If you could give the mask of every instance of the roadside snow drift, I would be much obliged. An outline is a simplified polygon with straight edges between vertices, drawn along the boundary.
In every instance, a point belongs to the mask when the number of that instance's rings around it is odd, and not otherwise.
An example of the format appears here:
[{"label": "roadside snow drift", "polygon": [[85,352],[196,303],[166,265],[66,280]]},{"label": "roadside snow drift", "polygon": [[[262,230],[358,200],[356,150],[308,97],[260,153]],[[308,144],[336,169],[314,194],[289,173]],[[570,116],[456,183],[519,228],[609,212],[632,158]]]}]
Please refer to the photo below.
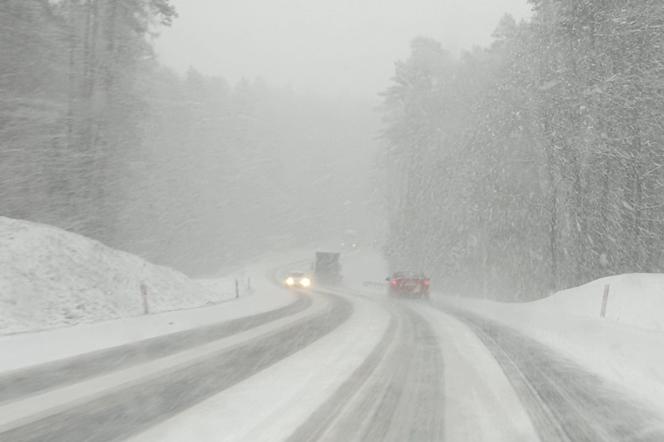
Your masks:
[{"label": "roadside snow drift", "polygon": [[150,313],[176,309],[197,307],[216,302],[229,297],[229,293],[215,293],[207,286],[200,285],[178,272],[168,268],[153,265],[133,255],[112,249],[96,241],[52,227],[29,222],[0,217],[0,335],[13,333],[46,329],[144,314],[143,290],[146,294],[147,304]]},{"label": "roadside snow drift", "polygon": [[582,286],[559,292],[550,297],[533,303],[543,309],[548,310],[554,314],[565,314],[578,317],[599,318],[603,299],[605,285],[609,287],[606,309],[605,320],[655,331],[664,331],[664,274],[623,274],[597,280]]},{"label": "roadside snow drift", "polygon": [[[664,274],[623,274],[600,279],[582,286],[559,292],[545,299],[526,303],[504,303],[478,299],[446,296],[437,298],[440,302],[478,314],[518,330],[524,334],[539,341],[598,375],[624,387],[633,394],[651,402],[664,414]],[[601,317],[604,289],[609,286],[605,317]]]},{"label": "roadside snow drift", "polygon": [[[525,318],[545,316],[549,318],[562,318],[594,320],[604,324],[610,323],[658,332],[664,332],[664,274],[623,274],[599,279],[581,286],[561,291],[540,300],[524,303],[505,303],[459,297],[456,301],[466,305],[481,306],[488,311],[519,313]],[[604,318],[601,315],[605,286],[608,286],[608,294]]]}]

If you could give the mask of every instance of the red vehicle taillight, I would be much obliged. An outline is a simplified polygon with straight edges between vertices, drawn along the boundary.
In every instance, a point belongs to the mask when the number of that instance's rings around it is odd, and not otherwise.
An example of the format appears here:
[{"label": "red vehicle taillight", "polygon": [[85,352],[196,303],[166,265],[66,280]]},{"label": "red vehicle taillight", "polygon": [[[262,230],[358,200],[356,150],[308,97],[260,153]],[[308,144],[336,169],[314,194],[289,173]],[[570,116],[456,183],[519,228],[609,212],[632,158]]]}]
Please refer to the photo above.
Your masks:
[{"label": "red vehicle taillight", "polygon": [[391,279],[390,283],[392,287],[396,287],[398,284],[398,280],[396,279]]}]

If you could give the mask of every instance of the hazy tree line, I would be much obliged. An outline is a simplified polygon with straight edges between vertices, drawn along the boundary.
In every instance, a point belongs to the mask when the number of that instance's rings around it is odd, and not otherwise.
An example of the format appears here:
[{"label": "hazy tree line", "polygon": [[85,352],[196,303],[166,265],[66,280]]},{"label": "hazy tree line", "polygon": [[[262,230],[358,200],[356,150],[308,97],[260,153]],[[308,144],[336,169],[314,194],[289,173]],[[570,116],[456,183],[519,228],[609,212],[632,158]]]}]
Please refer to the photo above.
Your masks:
[{"label": "hazy tree line", "polygon": [[134,184],[122,209],[123,246],[160,262],[165,261],[192,271],[213,269],[221,263],[231,263],[269,250],[285,250],[336,236],[346,228],[358,228],[357,215],[365,213],[366,196],[369,192],[364,175],[371,157],[374,132],[366,129],[376,127],[371,109],[351,102],[322,99],[268,86],[262,81],[242,81],[231,87],[221,78],[205,77],[191,69],[183,79],[163,68],[144,85],[149,97],[148,107],[151,111],[140,155],[133,164],[128,182]]},{"label": "hazy tree line", "polygon": [[289,247],[338,232],[351,217],[362,191],[352,177],[365,166],[360,154],[373,140],[365,134],[373,119],[351,103],[315,98],[268,86],[259,80],[230,85],[221,78],[206,77],[191,69],[184,77],[158,65],[150,43],[157,30],[177,18],[169,0],[0,0],[0,215],[49,223],[99,239],[109,244],[194,273],[207,272],[274,246]]},{"label": "hazy tree line", "polygon": [[137,85],[139,73],[145,70],[151,53],[146,37],[157,22],[169,23],[175,13],[165,0],[64,0],[59,2],[43,0],[3,0],[0,4],[0,165],[0,209],[4,215],[50,222],[81,233],[111,241],[117,234],[117,207],[125,192],[122,177],[130,162],[131,150],[137,147],[141,135],[140,121],[145,112],[145,103]]},{"label": "hazy tree line", "polygon": [[664,3],[658,0],[533,0],[533,19],[518,24],[508,15],[499,23],[492,46],[474,50],[454,59],[436,41],[416,39],[409,60],[397,64],[393,85],[385,94],[385,134],[390,236],[387,251],[393,266],[419,267],[435,275],[444,288],[491,296],[530,298],[609,274],[664,271]]}]

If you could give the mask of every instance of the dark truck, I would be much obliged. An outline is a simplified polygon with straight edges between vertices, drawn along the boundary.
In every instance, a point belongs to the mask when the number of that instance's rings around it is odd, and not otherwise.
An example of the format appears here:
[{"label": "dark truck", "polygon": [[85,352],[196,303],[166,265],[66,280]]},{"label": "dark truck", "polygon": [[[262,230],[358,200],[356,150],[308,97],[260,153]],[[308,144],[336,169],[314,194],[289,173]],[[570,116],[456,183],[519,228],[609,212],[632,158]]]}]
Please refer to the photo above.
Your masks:
[{"label": "dark truck", "polygon": [[324,283],[336,283],[340,282],[342,278],[341,274],[340,253],[332,252],[316,252],[314,267],[314,277],[317,282]]}]

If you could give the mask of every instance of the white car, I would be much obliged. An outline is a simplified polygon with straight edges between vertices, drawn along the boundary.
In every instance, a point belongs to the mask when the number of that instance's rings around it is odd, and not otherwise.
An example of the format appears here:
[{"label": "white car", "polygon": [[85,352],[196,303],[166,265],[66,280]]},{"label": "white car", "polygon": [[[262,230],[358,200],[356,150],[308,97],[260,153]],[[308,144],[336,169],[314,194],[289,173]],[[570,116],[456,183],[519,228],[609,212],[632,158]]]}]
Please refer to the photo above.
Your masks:
[{"label": "white car", "polygon": [[285,287],[292,288],[296,288],[305,289],[310,288],[312,284],[312,280],[306,273],[302,272],[290,272],[285,278],[283,283]]}]

